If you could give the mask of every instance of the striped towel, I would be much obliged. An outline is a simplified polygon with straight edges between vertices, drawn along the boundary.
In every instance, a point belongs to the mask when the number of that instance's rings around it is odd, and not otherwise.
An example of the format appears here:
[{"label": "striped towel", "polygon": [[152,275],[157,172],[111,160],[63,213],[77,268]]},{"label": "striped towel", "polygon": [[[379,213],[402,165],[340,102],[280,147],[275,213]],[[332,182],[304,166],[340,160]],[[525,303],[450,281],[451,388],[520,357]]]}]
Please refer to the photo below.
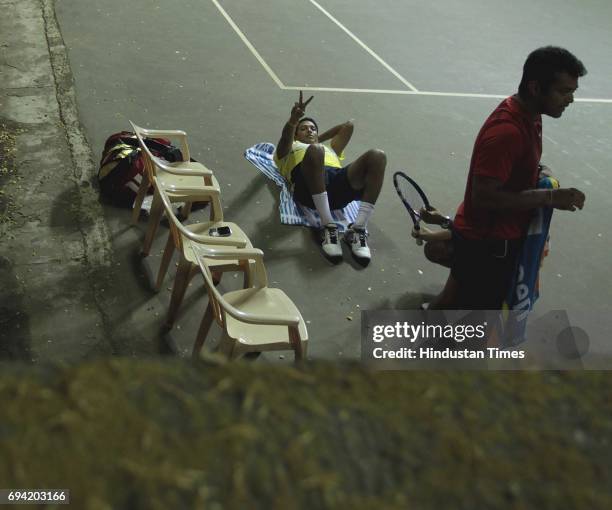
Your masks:
[{"label": "striped towel", "polygon": [[[321,221],[316,210],[300,205],[294,201],[287,182],[276,167],[273,157],[275,146],[270,143],[259,143],[247,149],[244,154],[245,158],[267,177],[275,182],[281,188],[279,209],[281,223],[291,225],[302,225],[315,228],[321,228]],[[339,231],[344,231],[350,223],[354,222],[357,216],[359,205],[359,201],[352,201],[345,208],[331,211],[333,220],[338,226]]]},{"label": "striped towel", "polygon": [[[506,318],[503,342],[505,346],[512,346],[517,345],[525,341],[525,332],[528,316],[539,296],[539,270],[546,252],[546,247],[553,211],[553,207],[541,207],[535,211],[522,247],[512,284],[502,308],[506,311],[513,310],[516,314]],[[554,177],[543,176],[538,180],[537,189],[555,189],[559,187],[558,181]]]}]

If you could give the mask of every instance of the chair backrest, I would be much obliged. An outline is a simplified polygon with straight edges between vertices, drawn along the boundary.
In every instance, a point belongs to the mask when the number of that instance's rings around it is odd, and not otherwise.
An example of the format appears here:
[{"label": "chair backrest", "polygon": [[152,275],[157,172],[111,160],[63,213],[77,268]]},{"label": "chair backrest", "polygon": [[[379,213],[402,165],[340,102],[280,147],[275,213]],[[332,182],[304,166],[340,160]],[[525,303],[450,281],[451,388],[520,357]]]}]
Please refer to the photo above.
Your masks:
[{"label": "chair backrest", "polygon": [[213,316],[218,325],[225,331],[227,330],[225,313],[223,312],[223,308],[226,303],[221,294],[216,287],[209,267],[198,257],[198,262],[200,266],[200,269],[204,278],[209,300],[209,304],[211,307],[213,312]]},{"label": "chair backrest", "polygon": [[170,201],[163,189],[159,185],[156,175],[153,178],[153,184],[162,201],[168,221],[171,234],[173,238],[175,246],[180,250],[184,250],[182,233],[187,236],[188,232],[176,216],[174,212]]},{"label": "chair backrest", "polygon": [[[168,219],[170,230],[172,236],[176,247],[181,250],[185,248],[183,244],[183,237],[188,238],[191,242],[202,245],[213,246],[217,245],[226,248],[236,247],[241,249],[245,246],[244,242],[218,237],[207,236],[206,242],[201,238],[204,236],[196,234],[185,227],[176,216],[173,210],[172,205],[168,197],[163,188],[159,185],[157,176],[154,176],[152,181],[156,191],[159,195]],[[216,202],[215,207],[221,208],[218,194],[211,194],[211,202]]]},{"label": "chair backrest", "polygon": [[[161,168],[163,170],[174,174],[172,164],[165,160],[153,154],[148,146],[145,142],[144,138],[165,137],[172,137],[178,139],[181,146],[182,163],[190,161],[190,154],[187,142],[186,132],[179,130],[153,130],[143,128],[129,121],[135,133],[145,160],[145,170],[151,182],[153,176],[157,174],[157,169]],[[183,170],[182,173],[188,174],[189,170]]]},{"label": "chair backrest", "polygon": [[[227,301],[215,286],[210,269],[207,265],[206,261],[209,256],[207,253],[204,257],[197,258],[208,292],[209,304],[212,310],[214,319],[224,331],[226,335],[230,337],[227,327],[227,313],[240,321],[265,326],[284,326],[288,328],[288,340],[295,354],[295,360],[304,360],[304,348],[299,328],[301,319],[297,311],[297,315],[289,314],[284,316],[271,316],[265,312],[265,305],[260,314],[252,311],[248,312],[237,309]],[[256,262],[263,268],[263,253],[259,250],[254,250],[259,252],[255,258]],[[254,289],[245,289],[241,292],[259,292]],[[239,339],[248,342],[247,338],[242,337]],[[252,250],[236,250],[240,251],[254,251]],[[263,299],[267,299],[265,293]]]},{"label": "chair backrest", "polygon": [[[144,143],[144,138],[167,137],[175,138],[179,140],[181,153],[182,157],[182,161],[190,161],[190,152],[187,141],[187,136],[185,132],[181,130],[160,130],[143,128],[137,125],[130,120],[131,125],[144,150],[151,153]],[[151,156],[155,158],[155,156],[151,154]]]},{"label": "chair backrest", "polygon": [[[209,298],[209,302],[212,309],[215,320],[224,331],[227,331],[226,314],[228,312],[235,316],[247,315],[238,310],[227,302],[217,288],[213,279],[211,271],[207,263],[207,258],[214,258],[215,249],[206,249],[197,259],[201,271],[204,278]],[[231,256],[236,255],[236,258],[244,257],[244,260],[255,260],[256,266],[256,279],[258,287],[266,287],[268,282],[265,267],[263,263],[263,251],[256,249],[230,249],[231,251],[224,249],[226,255]],[[246,257],[244,253],[250,253]]]},{"label": "chair backrest", "polygon": [[[158,168],[171,174],[190,175],[203,176],[202,186],[209,187],[215,186],[212,176],[212,171],[196,162],[195,164],[199,165],[197,169],[181,167],[180,171],[170,163],[163,159],[154,155],[144,141],[144,137],[159,136],[175,136],[181,138],[181,143],[183,159],[189,162],[189,151],[186,139],[186,132],[179,130],[151,130],[145,129],[129,121],[135,133],[142,152],[145,172],[149,181],[153,183],[154,178],[158,173]],[[211,189],[210,199],[211,211],[211,220],[216,221],[223,221],[223,209],[217,192],[216,197]],[[206,191],[198,186],[196,191]]]},{"label": "chair backrest", "polygon": [[152,182],[153,178],[156,174],[155,162],[161,158],[156,157],[150,150],[144,140],[147,135],[147,130],[136,125],[131,121],[129,121],[135,133],[139,143],[143,157],[144,165],[144,169],[150,182]]}]

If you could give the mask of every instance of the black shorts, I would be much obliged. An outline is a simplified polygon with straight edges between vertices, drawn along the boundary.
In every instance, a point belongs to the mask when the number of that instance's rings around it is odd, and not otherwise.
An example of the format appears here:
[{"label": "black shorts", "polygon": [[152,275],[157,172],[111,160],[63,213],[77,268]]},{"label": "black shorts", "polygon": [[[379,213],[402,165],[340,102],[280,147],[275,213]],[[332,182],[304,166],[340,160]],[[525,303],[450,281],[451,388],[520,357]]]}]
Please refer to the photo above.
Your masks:
[{"label": "black shorts", "polygon": [[[341,168],[325,166],[325,187],[328,194],[328,199],[331,210],[344,208],[346,205],[355,200],[361,200],[363,194],[363,190],[356,190],[351,187],[348,178],[348,166]],[[292,170],[291,179],[294,185],[293,198],[301,205],[311,208],[315,208],[310,191],[308,189],[302,171],[301,162]]]},{"label": "black shorts", "polygon": [[467,240],[453,230],[453,256],[451,270],[451,274],[458,283],[457,308],[468,310],[500,310],[506,297],[517,267],[518,258],[522,245],[522,239],[503,240],[499,239],[481,240]]}]

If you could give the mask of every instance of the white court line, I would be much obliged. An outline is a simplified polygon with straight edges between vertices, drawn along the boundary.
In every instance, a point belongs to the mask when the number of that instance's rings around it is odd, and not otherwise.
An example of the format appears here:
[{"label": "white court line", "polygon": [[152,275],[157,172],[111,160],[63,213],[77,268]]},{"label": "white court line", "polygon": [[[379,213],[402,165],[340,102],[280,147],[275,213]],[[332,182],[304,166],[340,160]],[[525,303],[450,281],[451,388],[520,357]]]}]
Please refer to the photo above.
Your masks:
[{"label": "white court line", "polygon": [[585,162],[585,165],[595,171],[595,172],[598,176],[603,177],[603,174],[596,168],[587,162]]},{"label": "white court line", "polygon": [[374,58],[413,92],[417,92],[416,88],[389,65],[363,42],[358,38],[354,34],[314,0],[309,1],[322,12],[367,52]]},{"label": "white court line", "polygon": [[285,90],[296,90],[322,92],[337,92],[360,93],[388,94],[403,95],[432,96],[457,97],[491,98],[498,99],[503,99],[509,96],[507,95],[497,95],[474,93],[460,93],[446,92],[426,91],[373,89],[338,88],[323,87],[284,86]]},{"label": "white court line", "polygon": [[[298,86],[287,86],[282,87],[286,90],[296,90],[320,92],[336,92],[359,93],[385,94],[402,95],[427,96],[457,97],[478,98],[506,99],[511,93],[503,95],[497,94],[471,93],[445,92],[429,91],[417,90],[419,91],[405,90],[371,89],[351,88],[320,87]],[[600,103],[612,104],[612,99],[588,98],[575,98],[573,102]]]},{"label": "white court line", "polygon": [[549,140],[551,142],[556,145],[559,145],[558,142],[557,142],[551,138],[546,135],[543,135],[545,139]]},{"label": "white court line", "polygon": [[284,90],[296,90],[316,92],[337,92],[360,93],[385,94],[406,95],[418,95],[422,93],[418,91],[406,90],[405,89],[399,90],[375,89],[361,89],[347,88],[325,87],[295,86],[284,86]]},{"label": "white court line", "polygon": [[612,99],[608,99],[590,98],[576,98],[575,97],[574,102],[580,102],[601,103],[605,103],[612,104]]},{"label": "white court line", "polygon": [[[419,91],[402,77],[371,50],[339,22],[330,14],[326,11],[314,0],[309,0],[350,36],[401,81],[412,90],[363,89],[351,88],[317,87],[295,86],[288,86],[283,83],[251,43],[229,15],[218,2],[217,0],[211,0],[240,38],[266,71],[272,79],[281,90],[298,90],[307,91],[330,92],[366,93],[379,94],[454,97],[481,98],[503,99],[510,94],[503,95],[474,93],[462,93],[427,91]],[[601,103],[612,104],[612,99],[582,98],[576,98],[574,102]]]},{"label": "white court line", "polygon": [[259,62],[268,73],[273,80],[281,89],[285,89],[285,86],[274,72],[261,56],[259,53],[242,32],[229,15],[220,5],[217,0],[212,0],[212,1],[234,30]]}]

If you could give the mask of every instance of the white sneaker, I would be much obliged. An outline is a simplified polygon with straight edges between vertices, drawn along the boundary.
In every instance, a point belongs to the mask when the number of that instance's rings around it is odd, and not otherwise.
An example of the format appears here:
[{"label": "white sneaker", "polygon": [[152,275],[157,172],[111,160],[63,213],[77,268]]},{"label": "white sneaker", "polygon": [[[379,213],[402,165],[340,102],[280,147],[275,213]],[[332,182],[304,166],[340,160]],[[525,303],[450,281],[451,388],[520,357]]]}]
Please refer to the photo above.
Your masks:
[{"label": "white sneaker", "polygon": [[342,258],[342,251],[338,237],[338,229],[336,224],[331,223],[322,228],[322,240],[321,245],[325,256],[331,261],[335,263],[339,262]]},{"label": "white sneaker", "polygon": [[360,264],[364,266],[368,265],[371,259],[371,252],[367,242],[368,232],[364,229],[355,227],[351,224],[344,235],[344,241],[350,246],[353,256]]}]

